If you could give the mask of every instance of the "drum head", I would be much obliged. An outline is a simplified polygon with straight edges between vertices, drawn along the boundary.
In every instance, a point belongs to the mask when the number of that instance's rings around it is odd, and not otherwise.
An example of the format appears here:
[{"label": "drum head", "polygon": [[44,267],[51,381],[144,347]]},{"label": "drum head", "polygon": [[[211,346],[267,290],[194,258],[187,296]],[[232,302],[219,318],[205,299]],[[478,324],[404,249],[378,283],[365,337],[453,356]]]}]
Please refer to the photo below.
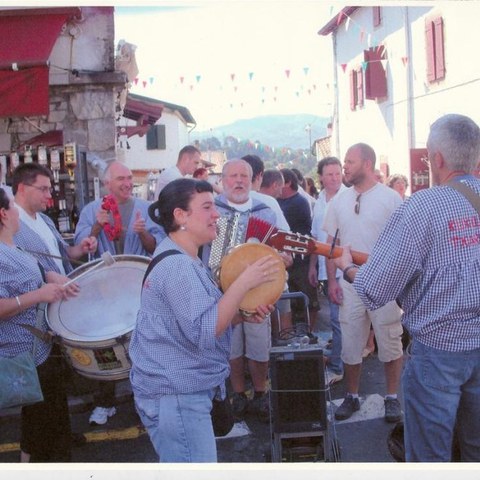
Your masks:
[{"label": "drum head", "polygon": [[47,309],[47,321],[51,329],[61,337],[68,340],[88,342],[112,339],[132,331],[135,325],[140,303],[142,280],[151,258],[132,255],[115,255],[115,263],[109,266],[104,265],[91,269],[99,264],[99,260],[83,265],[69,274],[69,278],[75,278],[86,272],[78,281],[81,290],[78,296],[50,304]]},{"label": "drum head", "polygon": [[240,308],[247,313],[253,313],[259,305],[263,305],[274,304],[280,297],[284,289],[287,276],[283,261],[279,254],[272,248],[264,244],[254,243],[246,243],[233,248],[231,252],[222,259],[219,271],[219,279],[222,290],[226,291],[229,287],[244,270],[248,266],[264,256],[271,255],[278,257],[280,264],[280,269],[276,279],[272,282],[263,284],[249,291],[240,304]]}]

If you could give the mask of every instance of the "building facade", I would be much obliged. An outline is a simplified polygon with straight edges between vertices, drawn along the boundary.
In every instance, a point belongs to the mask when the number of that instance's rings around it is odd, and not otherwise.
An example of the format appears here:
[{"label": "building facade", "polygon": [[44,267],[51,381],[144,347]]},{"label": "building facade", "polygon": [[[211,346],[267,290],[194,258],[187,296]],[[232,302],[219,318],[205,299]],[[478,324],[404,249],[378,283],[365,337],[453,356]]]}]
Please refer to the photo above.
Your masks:
[{"label": "building facade", "polygon": [[345,7],[319,31],[319,35],[330,35],[333,43],[335,88],[332,130],[332,153],[342,158],[350,145],[357,142],[369,143],[377,152],[377,164],[385,174],[402,173],[409,178],[412,192],[429,186],[428,169],[421,160],[424,155],[430,123],[446,113],[466,114],[480,124],[480,113],[474,100],[480,92],[480,67],[475,59],[473,46],[480,37],[475,25],[480,9],[479,2],[440,2],[426,6],[385,6]]}]

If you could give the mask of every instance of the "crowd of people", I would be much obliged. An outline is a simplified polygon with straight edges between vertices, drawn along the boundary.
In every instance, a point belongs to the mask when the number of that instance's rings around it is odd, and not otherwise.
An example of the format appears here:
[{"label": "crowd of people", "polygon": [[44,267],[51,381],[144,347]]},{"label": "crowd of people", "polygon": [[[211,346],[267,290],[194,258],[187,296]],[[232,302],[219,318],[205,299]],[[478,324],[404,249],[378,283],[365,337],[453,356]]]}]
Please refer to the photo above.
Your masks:
[{"label": "crowd of people", "polygon": [[[177,164],[159,175],[154,203],[134,198],[132,173],[122,162],[110,162],[103,179],[105,191],[115,200],[123,229],[113,241],[104,228],[113,220],[100,199],[87,204],[80,213],[73,246],[66,243],[44,212],[52,193],[51,171],[35,163],[19,165],[13,175],[12,198],[0,188],[0,355],[10,357],[33,349],[45,401],[22,408],[21,461],[60,462],[70,461],[72,437],[63,373],[65,368],[59,348],[35,338],[21,323],[48,330],[40,306],[82,294],[77,284],[68,282],[73,260],[90,256],[133,254],[156,259],[143,284],[140,307],[129,350],[132,365],[130,376],[135,406],[161,462],[217,462],[217,453],[211,417],[212,401],[230,395],[233,414],[238,421],[251,414],[266,422],[271,417],[268,393],[269,361],[272,335],[295,324],[299,307],[280,299],[275,306],[265,301],[249,314],[239,308],[244,296],[251,290],[274,281],[283,268],[289,272],[283,292],[302,292],[308,299],[307,321],[311,340],[315,341],[320,293],[327,294],[332,338],[324,352],[327,383],[344,382],[345,396],[334,415],[337,422],[347,419],[360,409],[360,376],[364,352],[374,338],[385,373],[385,420],[393,424],[405,418],[405,448],[407,461],[451,461],[452,436],[457,433],[462,461],[480,461],[478,398],[480,394],[480,235],[479,208],[480,180],[472,175],[480,162],[480,129],[469,117],[448,114],[432,124],[427,146],[429,166],[434,186],[407,197],[408,181],[403,175],[393,175],[384,183],[376,167],[376,154],[368,144],[358,143],[347,149],[343,163],[335,156],[321,159],[317,168],[319,189],[294,169],[265,169],[262,160],[253,154],[224,163],[219,185],[212,186],[201,166],[201,153],[191,145],[180,150]],[[252,217],[281,230],[311,236],[321,242],[343,246],[343,255],[335,260],[315,255],[296,257],[284,252],[253,261],[223,292],[217,283],[214,250],[219,220],[234,221],[239,232],[246,232]],[[105,424],[115,413],[115,382],[97,382],[90,424]],[[370,254],[362,267],[353,263],[349,248]],[[407,331],[411,341],[405,355],[402,337]],[[403,413],[398,394],[401,381],[403,386]]]}]

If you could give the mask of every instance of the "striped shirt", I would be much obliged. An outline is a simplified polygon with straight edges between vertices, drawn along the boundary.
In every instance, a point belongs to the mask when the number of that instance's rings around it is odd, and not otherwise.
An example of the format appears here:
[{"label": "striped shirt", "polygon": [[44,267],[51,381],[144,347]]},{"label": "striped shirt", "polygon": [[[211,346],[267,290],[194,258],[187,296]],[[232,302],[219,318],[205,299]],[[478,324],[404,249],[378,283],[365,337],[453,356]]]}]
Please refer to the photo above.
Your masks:
[{"label": "striped shirt", "polygon": [[167,236],[157,248],[156,254],[172,249],[180,251],[181,254],[172,255],[165,258],[154,267],[147,279],[142,291],[141,306],[130,344],[129,352],[133,364],[130,376],[131,382],[135,395],[150,398],[165,394],[191,393],[205,390],[222,385],[229,374],[230,329],[217,339],[215,333],[218,315],[217,305],[222,294],[212,279],[208,270],[199,259],[193,259]]},{"label": "striped shirt", "polygon": [[[403,322],[414,339],[430,347],[446,351],[469,351],[480,347],[480,216],[464,196],[449,186],[438,186],[415,193],[400,206],[392,216],[378,240],[367,263],[359,269],[353,285],[368,308],[375,309],[397,298],[404,311]],[[470,175],[462,178],[476,193],[480,195],[480,181]]]},{"label": "striped shirt", "polygon": [[[30,255],[15,248],[0,243],[0,298],[12,298],[40,288],[43,282],[40,270],[36,260]],[[19,324],[36,325],[37,318],[35,305],[13,316],[0,321],[0,356],[10,358],[24,352],[32,351],[34,336]],[[51,345],[41,341],[37,341],[35,360],[36,365],[42,364],[47,358],[51,349]],[[46,331],[47,327],[45,319],[39,329]]]}]

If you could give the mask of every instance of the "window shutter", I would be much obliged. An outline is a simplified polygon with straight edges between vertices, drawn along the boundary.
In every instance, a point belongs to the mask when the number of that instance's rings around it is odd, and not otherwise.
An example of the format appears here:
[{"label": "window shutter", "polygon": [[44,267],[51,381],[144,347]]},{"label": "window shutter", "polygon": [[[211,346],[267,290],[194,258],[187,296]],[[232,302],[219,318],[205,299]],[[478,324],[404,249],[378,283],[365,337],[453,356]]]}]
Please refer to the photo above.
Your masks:
[{"label": "window shutter", "polygon": [[382,19],[381,16],[381,8],[380,6],[372,7],[373,15],[373,26],[376,27],[380,26],[381,24]]},{"label": "window shutter", "polygon": [[166,144],[165,125],[152,125],[147,132],[146,140],[147,146],[147,150],[156,150],[154,149],[165,150],[166,148]]},{"label": "window shutter", "polygon": [[435,19],[433,23],[434,27],[435,51],[435,80],[443,79],[445,76],[444,46],[444,36],[443,19],[444,18],[440,17]]},{"label": "window shutter", "polygon": [[435,53],[434,30],[434,26],[432,21],[427,20],[425,29],[426,33],[426,44],[427,66],[427,79],[429,83],[435,81]]},{"label": "window shutter", "polygon": [[356,109],[357,101],[357,89],[356,82],[357,78],[356,75],[356,71],[352,69],[350,72],[350,106],[351,110],[355,110]]},{"label": "window shutter", "polygon": [[364,51],[364,60],[368,63],[365,72],[365,98],[367,99],[374,100],[387,97],[387,83],[386,72],[382,64],[381,60],[384,59],[385,50],[384,46],[377,46]]},{"label": "window shutter", "polygon": [[356,76],[357,96],[357,104],[360,108],[364,106],[364,102],[363,81],[363,72],[362,68],[359,68],[356,72]]}]

